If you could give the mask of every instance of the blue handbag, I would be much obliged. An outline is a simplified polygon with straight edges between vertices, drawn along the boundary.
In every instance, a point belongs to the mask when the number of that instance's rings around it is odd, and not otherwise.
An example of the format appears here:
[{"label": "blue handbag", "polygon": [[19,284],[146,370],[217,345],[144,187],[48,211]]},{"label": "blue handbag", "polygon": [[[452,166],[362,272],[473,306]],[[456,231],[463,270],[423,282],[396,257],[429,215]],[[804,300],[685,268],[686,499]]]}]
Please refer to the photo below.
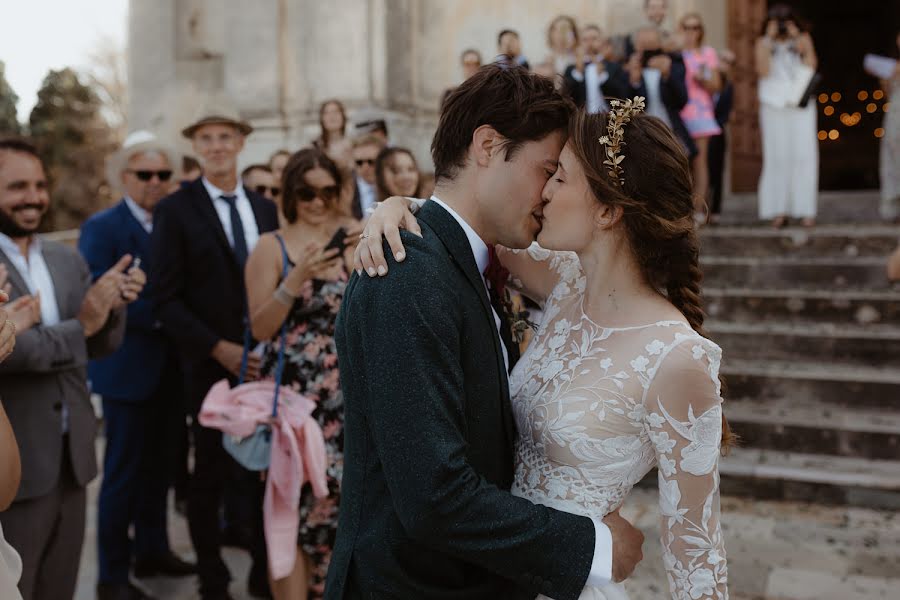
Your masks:
[{"label": "blue handbag", "polygon": [[[270,424],[259,424],[251,435],[241,438],[229,435],[223,435],[223,447],[237,462],[245,468],[252,471],[262,471],[268,469],[270,463],[272,430]],[[272,409],[271,414],[274,421],[278,414],[278,402],[283,370],[286,341],[286,329],[287,317],[280,329],[280,345],[277,360],[274,384]],[[244,348],[238,386],[242,385],[245,379],[252,336],[250,331],[249,318],[247,318],[244,340]],[[283,239],[276,233],[281,248],[283,261],[282,280],[287,276],[289,269],[289,259]]]}]

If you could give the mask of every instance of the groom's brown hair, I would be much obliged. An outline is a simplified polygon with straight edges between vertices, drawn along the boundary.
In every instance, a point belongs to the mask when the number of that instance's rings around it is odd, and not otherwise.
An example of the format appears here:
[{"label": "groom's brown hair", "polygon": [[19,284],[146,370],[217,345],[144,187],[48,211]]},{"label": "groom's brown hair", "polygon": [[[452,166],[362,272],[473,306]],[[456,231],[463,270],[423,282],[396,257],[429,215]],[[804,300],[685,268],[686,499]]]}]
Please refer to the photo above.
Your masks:
[{"label": "groom's brown hair", "polygon": [[483,67],[451,93],[444,102],[438,126],[431,145],[436,181],[444,179],[452,180],[465,165],[468,152],[475,130],[482,125],[489,125],[505,138],[506,161],[512,159],[517,150],[526,142],[539,140],[556,131],[566,132],[570,117],[574,110],[572,102],[556,89],[551,79],[535,74],[521,67],[510,67],[492,64]]}]

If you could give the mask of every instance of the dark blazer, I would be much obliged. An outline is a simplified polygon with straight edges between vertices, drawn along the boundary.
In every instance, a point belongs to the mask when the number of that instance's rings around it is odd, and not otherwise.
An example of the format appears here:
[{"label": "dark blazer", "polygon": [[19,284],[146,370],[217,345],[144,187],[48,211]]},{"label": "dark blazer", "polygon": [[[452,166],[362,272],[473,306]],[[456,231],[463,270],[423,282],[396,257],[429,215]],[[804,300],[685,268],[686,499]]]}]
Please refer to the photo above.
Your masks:
[{"label": "dark blazer", "polygon": [[389,278],[351,277],[336,325],[336,340],[345,408],[343,473],[340,520],[325,591],[327,599],[370,598],[493,600],[547,594],[559,600],[576,600],[583,588],[593,560],[595,529],[591,520],[531,503],[508,493],[513,480],[515,430],[501,348],[484,284],[463,229],[444,208],[430,201],[417,213],[424,238],[403,234],[408,259],[391,265]]},{"label": "dark blazer", "polygon": [[[109,357],[89,362],[88,372],[92,391],[106,397],[129,401],[141,401],[151,397],[159,383],[167,356],[166,341],[145,290],[137,300],[128,306],[125,338],[120,348]],[[93,216],[82,225],[79,241],[79,249],[90,267],[93,280],[99,278],[126,253],[142,260],[141,267],[145,272],[150,272],[150,235],[137,220],[123,199],[116,205]]]},{"label": "dark blazer", "polygon": [[[165,331],[177,344],[186,367],[196,374],[197,370],[221,374],[221,369],[210,355],[214,346],[222,339],[242,344],[246,309],[243,271],[239,265],[208,193],[200,178],[160,201],[154,212],[154,230],[151,239],[151,262],[149,274],[149,296]],[[277,209],[274,203],[253,192],[245,190],[253,210],[260,234],[278,229]]]},{"label": "dark blazer", "polygon": [[[615,62],[604,61],[605,70],[609,75],[606,81],[599,86],[605,98],[616,98],[623,99],[628,96],[629,87],[627,83],[627,78],[621,66]],[[576,69],[575,65],[569,65],[564,74],[564,80],[568,91],[576,105],[581,109],[586,105],[587,97],[586,77],[582,77],[580,82],[574,76]]]},{"label": "dark blazer", "polygon": [[[686,82],[686,69],[681,55],[677,53],[668,53],[672,61],[671,71],[669,77],[660,81],[660,95],[675,134],[690,158],[697,154],[697,148],[682,119],[680,113],[688,101],[688,94]],[[639,96],[648,97],[646,85],[646,81],[643,77],[639,87],[632,86],[626,73],[625,79],[628,97]]]},{"label": "dark blazer", "polygon": [[[14,351],[0,366],[0,396],[18,442],[22,464],[22,477],[16,500],[26,500],[50,493],[59,481],[63,447],[62,417],[64,405],[68,413],[68,441],[72,467],[77,483],[84,486],[97,475],[95,440],[97,421],[88,390],[86,369],[89,359],[109,354],[121,344],[125,329],[125,310],[114,311],[103,328],[90,338],[85,339],[83,327],[76,318],[92,279],[88,267],[76,250],[60,243],[42,240],[43,255],[54,284],[61,322],[51,326],[38,325],[18,334]],[[24,280],[5,254],[0,250],[0,262],[7,264],[12,300],[30,293]]]}]

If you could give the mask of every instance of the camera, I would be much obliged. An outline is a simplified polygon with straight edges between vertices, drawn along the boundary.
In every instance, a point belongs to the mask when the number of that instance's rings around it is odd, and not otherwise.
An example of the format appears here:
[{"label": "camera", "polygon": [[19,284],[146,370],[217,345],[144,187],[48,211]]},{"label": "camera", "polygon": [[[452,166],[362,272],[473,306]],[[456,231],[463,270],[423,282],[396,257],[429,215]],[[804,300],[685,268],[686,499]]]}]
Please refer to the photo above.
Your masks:
[{"label": "camera", "polygon": [[788,35],[788,21],[784,19],[777,19],[777,32],[779,37],[784,37]]}]

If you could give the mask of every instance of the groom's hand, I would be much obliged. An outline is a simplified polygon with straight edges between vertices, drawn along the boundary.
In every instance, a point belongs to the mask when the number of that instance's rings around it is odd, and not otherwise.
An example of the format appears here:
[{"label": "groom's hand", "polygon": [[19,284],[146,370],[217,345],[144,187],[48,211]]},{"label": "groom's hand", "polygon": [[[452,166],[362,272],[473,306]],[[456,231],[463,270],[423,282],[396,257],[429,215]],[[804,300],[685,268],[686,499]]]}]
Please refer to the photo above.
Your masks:
[{"label": "groom's hand", "polygon": [[613,557],[612,564],[612,577],[615,582],[621,582],[630,577],[639,562],[643,559],[642,548],[644,537],[641,531],[636,528],[619,514],[619,509],[603,517],[603,521],[611,532]]}]

